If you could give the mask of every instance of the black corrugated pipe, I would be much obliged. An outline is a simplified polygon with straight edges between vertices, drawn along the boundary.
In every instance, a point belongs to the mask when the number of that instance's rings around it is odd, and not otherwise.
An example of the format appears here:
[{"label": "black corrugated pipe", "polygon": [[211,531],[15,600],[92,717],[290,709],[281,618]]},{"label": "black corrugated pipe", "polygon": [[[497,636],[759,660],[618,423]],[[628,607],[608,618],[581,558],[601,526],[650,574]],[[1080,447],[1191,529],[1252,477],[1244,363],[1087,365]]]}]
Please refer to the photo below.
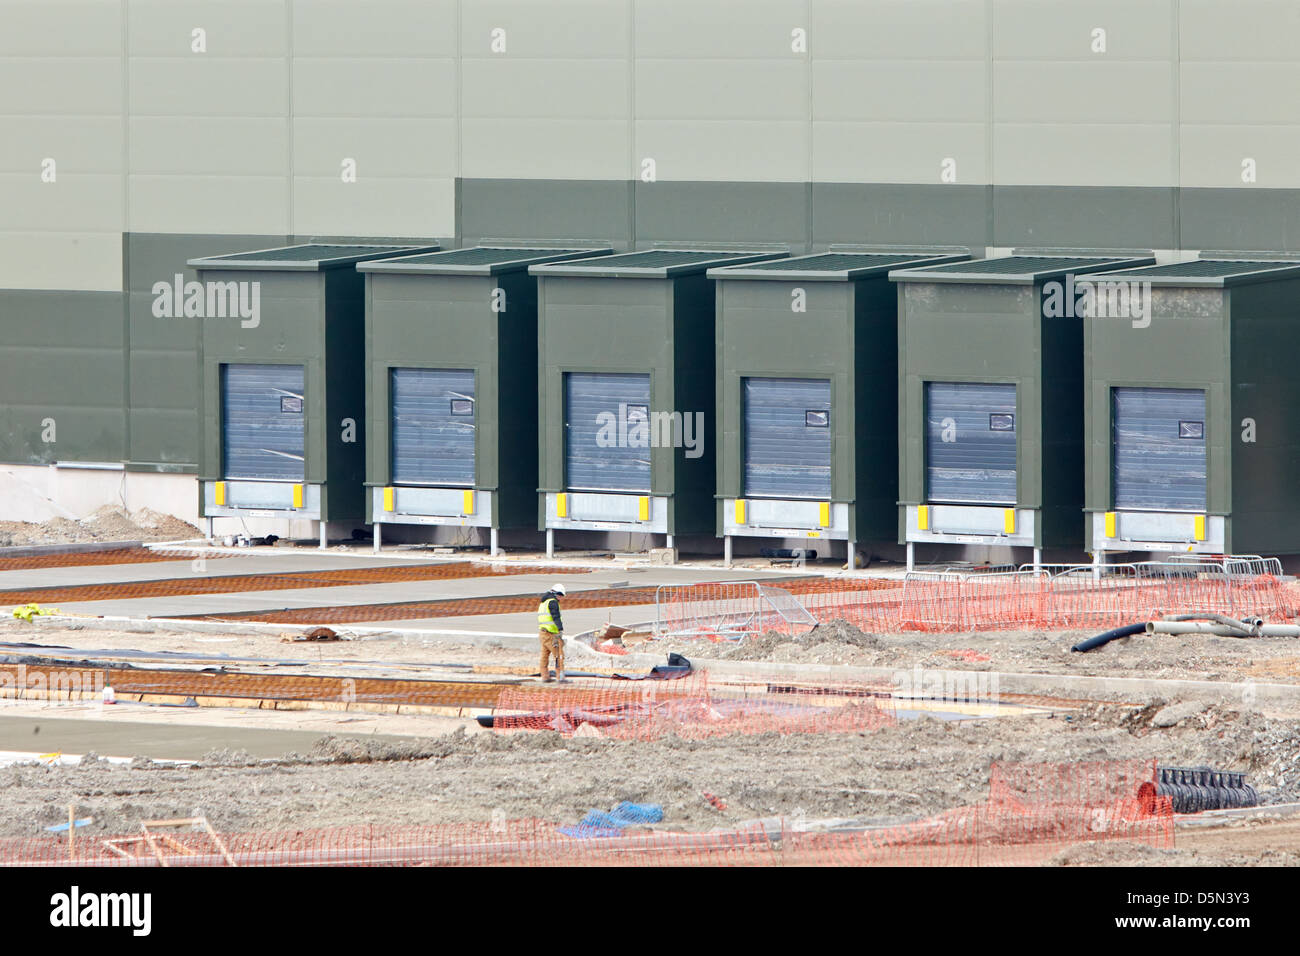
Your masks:
[{"label": "black corrugated pipe", "polygon": [[1147,626],[1145,622],[1121,627],[1110,630],[1078,643],[1070,649],[1074,652],[1087,652],[1119,638],[1133,636],[1145,632]]},{"label": "black corrugated pipe", "polygon": [[1179,768],[1159,767],[1157,780],[1144,782],[1139,789],[1139,801],[1146,812],[1153,812],[1157,797],[1170,797],[1174,813],[1193,813],[1209,810],[1255,807],[1260,803],[1256,789],[1246,782],[1244,772],[1215,771],[1210,768]]}]

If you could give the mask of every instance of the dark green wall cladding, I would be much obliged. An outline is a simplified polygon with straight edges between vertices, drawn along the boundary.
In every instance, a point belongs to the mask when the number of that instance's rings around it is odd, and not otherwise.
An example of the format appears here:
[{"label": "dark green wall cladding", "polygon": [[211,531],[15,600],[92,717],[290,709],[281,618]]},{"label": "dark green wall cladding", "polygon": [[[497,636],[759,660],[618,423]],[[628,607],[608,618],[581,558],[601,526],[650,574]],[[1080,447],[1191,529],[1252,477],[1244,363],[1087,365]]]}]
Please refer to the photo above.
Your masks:
[{"label": "dark green wall cladding", "polygon": [[[36,464],[64,460],[122,462],[127,449],[125,339],[121,294],[108,292],[59,292],[4,290],[0,292],[0,333],[3,343],[3,365],[0,374],[0,460],[16,464]],[[45,419],[54,419],[54,444],[43,441]]]},{"label": "dark green wall cladding", "polygon": [[[219,271],[208,275],[223,282],[261,282],[261,321],[256,327],[244,328],[238,319],[209,319],[203,323],[202,434],[199,475],[206,480],[222,478],[220,414],[220,364],[228,362],[304,365],[306,396],[304,411],[306,418],[304,480],[309,483],[326,482],[322,495],[322,515],[328,520],[358,519],[364,516],[363,484],[365,468],[364,346],[364,285],[362,276],[350,267],[317,272]],[[356,422],[355,441],[344,441],[343,418],[352,418]]]},{"label": "dark green wall cladding", "polygon": [[128,329],[129,444],[127,456],[134,467],[162,470],[195,471],[199,457],[199,347],[204,319],[179,317],[161,318],[153,314],[155,282],[173,283],[178,273],[186,283],[198,277],[185,263],[192,258],[284,245],[285,236],[214,236],[135,234],[128,236],[126,250]]},{"label": "dark green wall cladding", "polygon": [[1151,324],[1143,329],[1123,319],[1094,319],[1085,323],[1086,434],[1085,508],[1089,513],[1109,511],[1113,505],[1111,473],[1111,388],[1118,386],[1204,388],[1206,392],[1207,510],[1211,515],[1229,512],[1231,490],[1225,465],[1231,413],[1228,400],[1229,360],[1226,318],[1226,298],[1222,289],[1185,290],[1153,288]]},{"label": "dark green wall cladding", "polygon": [[[1300,313],[1300,282],[1293,281],[1233,287],[1229,293],[1231,359],[1230,416],[1223,449],[1230,458],[1232,505],[1228,546],[1235,552],[1278,554],[1295,553],[1300,536],[1300,499],[1296,492],[1300,466],[1300,381],[1295,369]],[[1254,442],[1243,442],[1243,422],[1248,418],[1255,422]]]},{"label": "dark green wall cladding", "polygon": [[849,530],[856,541],[889,540],[895,537],[898,494],[897,381],[897,290],[886,276],[853,283],[854,310],[855,424],[856,521]]},{"label": "dark green wall cladding", "polygon": [[651,490],[654,495],[669,496],[669,530],[673,534],[713,533],[713,462],[710,412],[712,408],[714,311],[712,285],[703,274],[672,279],[547,277],[538,281],[539,459],[540,490],[564,491],[563,373],[573,371],[650,373],[652,412],[704,411],[705,431],[700,458],[686,459],[684,448],[651,448]]},{"label": "dark green wall cladding", "polygon": [[[1300,316],[1300,281],[1236,285],[1228,289],[1153,289],[1151,325],[1140,329],[1123,320],[1092,320],[1087,325],[1087,371],[1091,380],[1088,402],[1087,510],[1104,511],[1111,507],[1110,389],[1119,386],[1202,388],[1206,389],[1207,513],[1228,516],[1226,548],[1233,553],[1293,554],[1300,539],[1300,502],[1294,491],[1300,464],[1300,381],[1293,368]],[[1254,421],[1254,442],[1242,441],[1247,419]]]},{"label": "dark green wall cladding", "polygon": [[899,416],[900,472],[900,502],[918,504],[925,502],[925,467],[923,441],[925,416],[924,383],[930,381],[1015,383],[1017,389],[1017,507],[1041,509],[1038,547],[1070,547],[1083,541],[1079,517],[1083,499],[1083,420],[1079,404],[1083,381],[1082,330],[1079,318],[1040,318],[1041,286],[979,285],[910,282],[901,284],[899,314],[900,412]]}]

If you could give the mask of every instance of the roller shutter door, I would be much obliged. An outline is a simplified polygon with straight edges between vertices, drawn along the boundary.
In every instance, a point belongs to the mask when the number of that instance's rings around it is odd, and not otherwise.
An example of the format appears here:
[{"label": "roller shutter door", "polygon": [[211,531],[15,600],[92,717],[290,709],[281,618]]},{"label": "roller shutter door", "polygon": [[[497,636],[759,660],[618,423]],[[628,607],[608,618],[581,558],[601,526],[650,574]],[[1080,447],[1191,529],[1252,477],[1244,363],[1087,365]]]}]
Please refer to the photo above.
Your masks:
[{"label": "roller shutter door", "polygon": [[743,380],[744,436],[744,494],[751,497],[804,498],[827,500],[831,494],[832,433],[831,424],[831,384],[829,380],[750,377]]},{"label": "roller shutter door", "polygon": [[1016,389],[1014,384],[932,382],[926,384],[926,446],[927,501],[935,502],[1008,505],[1016,504],[1017,479],[1016,466]]},{"label": "roller shutter door", "polygon": [[1205,436],[1205,392],[1199,389],[1133,388],[1112,389],[1113,492],[1115,508],[1122,509],[1205,512],[1206,504],[1207,466]]},{"label": "roller shutter door", "polygon": [[476,475],[476,406],[475,375],[474,370],[393,368],[390,374],[392,481],[406,485],[436,485],[473,486]]},{"label": "roller shutter door", "polygon": [[565,373],[565,441],[566,487],[577,490],[649,492],[651,480],[651,469],[648,424],[650,397],[650,376],[645,373]]},{"label": "roller shutter door", "polygon": [[225,478],[300,481],[304,478],[305,391],[303,365],[226,364],[221,369],[223,449],[223,474]]}]

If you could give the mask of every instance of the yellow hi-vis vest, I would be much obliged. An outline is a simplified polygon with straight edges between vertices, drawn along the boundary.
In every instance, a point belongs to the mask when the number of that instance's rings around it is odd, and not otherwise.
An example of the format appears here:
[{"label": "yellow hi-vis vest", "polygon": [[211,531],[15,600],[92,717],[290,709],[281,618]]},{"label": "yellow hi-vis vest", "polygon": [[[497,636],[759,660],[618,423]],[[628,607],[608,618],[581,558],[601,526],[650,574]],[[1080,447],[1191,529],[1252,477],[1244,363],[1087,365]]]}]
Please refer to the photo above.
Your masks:
[{"label": "yellow hi-vis vest", "polygon": [[559,630],[550,611],[549,606],[551,598],[547,598],[540,603],[538,610],[537,617],[539,628],[554,634],[558,634]]}]

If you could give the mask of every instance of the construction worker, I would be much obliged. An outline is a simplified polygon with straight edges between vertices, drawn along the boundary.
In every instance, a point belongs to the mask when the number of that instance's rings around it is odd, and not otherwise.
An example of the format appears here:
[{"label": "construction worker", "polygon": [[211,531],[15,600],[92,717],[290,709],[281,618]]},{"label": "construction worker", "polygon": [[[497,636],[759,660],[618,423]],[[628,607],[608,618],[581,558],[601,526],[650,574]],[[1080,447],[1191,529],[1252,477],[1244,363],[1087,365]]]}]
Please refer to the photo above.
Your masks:
[{"label": "construction worker", "polygon": [[557,583],[544,595],[538,609],[539,638],[541,646],[540,673],[543,682],[550,682],[550,659],[553,653],[556,663],[556,681],[565,682],[564,667],[564,659],[563,628],[558,598],[567,594],[564,585]]}]

